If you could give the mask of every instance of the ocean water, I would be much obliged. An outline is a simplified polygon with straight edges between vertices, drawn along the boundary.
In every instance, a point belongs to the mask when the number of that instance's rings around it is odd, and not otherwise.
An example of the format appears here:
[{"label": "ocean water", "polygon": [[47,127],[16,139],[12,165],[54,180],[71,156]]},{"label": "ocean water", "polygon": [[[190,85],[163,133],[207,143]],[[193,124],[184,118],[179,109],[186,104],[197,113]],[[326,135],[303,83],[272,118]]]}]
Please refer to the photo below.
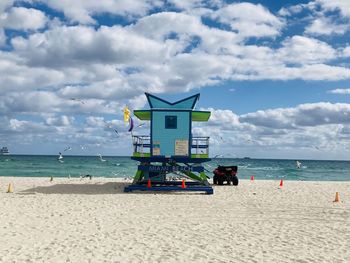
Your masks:
[{"label": "ocean water", "polygon": [[[58,177],[77,177],[88,174],[97,177],[123,178],[133,176],[137,168],[138,162],[132,160],[128,157],[104,157],[102,162],[98,156],[64,156],[63,162],[59,162],[56,156],[16,155],[9,155],[7,156],[0,156],[0,176],[16,176],[39,177],[47,177],[51,176]],[[238,177],[242,179],[249,179],[252,174],[257,179],[274,180],[278,179],[291,180],[316,181],[350,181],[350,161],[329,161],[307,160],[299,160],[302,164],[302,169],[297,169],[295,165],[295,160],[254,159],[246,159],[218,158],[204,164],[208,176],[212,177],[212,172],[217,165],[238,165]]]}]

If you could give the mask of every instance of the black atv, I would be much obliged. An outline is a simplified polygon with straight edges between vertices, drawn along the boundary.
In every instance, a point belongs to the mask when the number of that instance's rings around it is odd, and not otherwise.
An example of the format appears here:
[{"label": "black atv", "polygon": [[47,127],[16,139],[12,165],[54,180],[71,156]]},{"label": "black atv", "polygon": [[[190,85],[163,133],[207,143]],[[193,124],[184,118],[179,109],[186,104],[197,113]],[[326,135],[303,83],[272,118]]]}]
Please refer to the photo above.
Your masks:
[{"label": "black atv", "polygon": [[228,185],[232,184],[233,185],[237,186],[239,182],[238,177],[236,176],[238,168],[237,166],[219,166],[212,172],[214,173],[213,182],[214,184],[223,185],[224,182],[226,181]]}]

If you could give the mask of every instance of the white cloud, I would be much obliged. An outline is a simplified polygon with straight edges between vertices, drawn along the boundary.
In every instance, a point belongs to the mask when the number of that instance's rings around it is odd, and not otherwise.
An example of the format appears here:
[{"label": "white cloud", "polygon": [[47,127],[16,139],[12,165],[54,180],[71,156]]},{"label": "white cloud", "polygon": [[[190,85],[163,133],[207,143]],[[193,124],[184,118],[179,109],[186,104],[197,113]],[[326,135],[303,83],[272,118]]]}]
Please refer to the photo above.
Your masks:
[{"label": "white cloud", "polygon": [[306,80],[324,80],[333,81],[345,79],[349,79],[350,77],[350,69],[344,67],[336,66],[331,66],[324,64],[314,64],[312,65],[307,65],[300,68],[293,68],[287,69],[287,72],[290,73],[289,78],[290,79],[296,78]]},{"label": "white cloud", "polygon": [[347,136],[350,136],[350,125],[343,125],[341,129],[341,133]]},{"label": "white cloud", "polygon": [[[336,0],[332,1],[326,0],[314,0],[304,4],[299,4],[287,7],[283,7],[278,13],[282,16],[295,21],[292,23],[303,23],[308,21],[311,23],[305,27],[305,33],[311,35],[319,36],[328,35],[343,35],[347,33],[350,29],[350,2],[346,0]],[[299,15],[302,11],[305,11],[305,14]]]},{"label": "white cloud", "polygon": [[284,24],[282,20],[275,16],[267,9],[263,6],[259,4],[255,5],[250,3],[244,2],[242,3],[236,3],[224,6],[211,14],[211,16],[221,22],[230,26],[232,30],[237,30],[239,34],[245,37],[273,37],[280,34],[280,30],[281,30]]},{"label": "white cloud", "polygon": [[[343,35],[347,33],[350,29],[350,2],[345,0],[336,0],[332,1],[322,0],[316,0],[309,3],[304,5],[304,6],[310,10],[314,19],[312,20],[310,25],[306,27],[305,32],[309,34],[318,35],[330,35],[334,34]],[[335,15],[334,12],[339,11],[339,14]]]},{"label": "white cloud", "polygon": [[[272,38],[278,36],[293,14],[313,10],[314,26],[308,34],[341,34],[343,29],[333,18],[329,19],[323,11],[317,12],[311,4],[295,6],[280,12],[284,16],[283,20],[273,14],[263,6],[249,3],[236,3],[222,6],[220,1],[213,3],[198,1],[183,2],[175,0],[168,3],[184,11],[180,12],[160,12],[145,16],[152,7],[162,5],[158,2],[102,1],[98,4],[90,1],[45,1],[50,7],[63,12],[74,25],[63,24],[67,22],[56,18],[40,23],[35,20],[25,23],[26,15],[17,20],[9,20],[9,15],[18,12],[18,8],[0,4],[6,17],[2,22],[27,31],[14,37],[10,36],[10,51],[0,51],[0,119],[5,127],[0,129],[2,133],[21,135],[27,141],[43,142],[47,133],[55,132],[55,142],[62,145],[70,142],[94,145],[112,144],[117,136],[113,129],[107,127],[106,121],[120,132],[120,137],[127,136],[127,128],[121,120],[121,109],[125,104],[134,109],[142,108],[146,102],[143,92],[164,93],[175,93],[184,92],[232,80],[288,80],[292,79],[333,81],[350,79],[350,69],[344,64],[337,63],[336,59],[350,57],[350,47],[334,47],[318,39],[304,36],[290,36],[286,39]],[[227,149],[233,145],[241,149],[247,147],[258,151],[265,147],[280,153],[300,144],[299,140],[306,140],[321,146],[332,138],[341,139],[348,134],[349,120],[349,108],[347,104],[318,103],[301,105],[294,108],[285,108],[249,113],[240,116],[229,110],[211,108],[212,117],[207,124],[195,124],[194,131],[200,135],[211,135],[215,149]],[[94,16],[107,13],[125,16],[133,20],[133,24],[125,26],[89,26],[80,24],[96,23]],[[205,25],[203,21],[208,18],[226,24],[218,27]],[[270,37],[253,44],[247,44],[248,37]],[[118,142],[114,146],[127,152],[130,147]],[[4,30],[0,28],[0,45],[6,42]],[[22,120],[23,116],[33,116],[43,121]],[[330,93],[345,94],[347,89]],[[330,27],[326,28],[321,28],[329,22]],[[116,120],[107,120],[113,117],[120,118]]]},{"label": "white cloud", "polygon": [[20,37],[12,39],[12,43],[15,49],[16,53],[27,59],[29,64],[37,66],[57,67],[78,66],[82,61],[86,62],[101,63],[128,63],[131,59],[133,63],[142,62],[146,60],[150,62],[159,60],[159,56],[166,56],[166,47],[155,41],[143,37],[119,26],[107,27],[103,26],[97,30],[89,27],[79,26],[69,27],[63,26],[40,33],[33,34],[27,39]]},{"label": "white cloud", "polygon": [[296,4],[298,5],[295,5],[287,7],[283,7],[278,11],[278,15],[283,16],[287,16],[285,17],[296,15],[302,11],[304,9],[305,5],[301,4]]},{"label": "white cloud", "polygon": [[209,109],[200,109],[203,110],[210,110],[212,115],[208,123],[202,124],[195,124],[193,133],[197,136],[210,136],[211,148],[212,154],[223,154],[227,156],[234,150],[236,156],[249,156],[258,157],[265,156],[268,151],[270,158],[293,158],[293,156],[308,158],[316,158],[325,159],[321,152],[328,151],[327,158],[346,159],[346,155],[350,146],[349,141],[350,136],[349,130],[350,104],[315,103],[299,105],[293,108],[280,108],[254,112],[242,115],[238,115],[229,110]]},{"label": "white cloud", "polygon": [[[102,135],[103,135],[104,132],[106,136],[125,136],[129,133],[127,132],[128,128],[122,118],[118,119],[114,119],[109,121],[106,121],[104,117],[96,116],[89,116],[85,118],[85,122],[83,123],[84,127],[84,131],[87,132],[87,135],[92,133]],[[115,130],[117,130],[119,134],[116,134]]]},{"label": "white cloud", "polygon": [[93,0],[77,0],[73,1],[67,0],[54,1],[46,0],[37,0],[46,4],[52,8],[63,12],[67,18],[74,22],[78,22],[84,24],[92,24],[97,23],[93,17],[94,15],[103,13],[107,13],[115,15],[128,16],[141,16],[147,14],[148,11],[153,8],[162,6],[162,1],[158,0],[135,0],[131,1],[127,0],[101,0],[97,1]]},{"label": "white cloud", "polygon": [[328,93],[335,94],[350,94],[350,89],[332,89],[334,90],[329,90]]},{"label": "white cloud", "polygon": [[[84,104],[79,101],[73,101],[68,98],[64,98],[53,92],[47,91],[29,91],[27,92],[11,92],[4,95],[0,95],[0,115],[28,114],[41,115],[60,114],[64,113],[69,114],[85,114],[89,113],[106,114],[115,114],[117,108],[121,107],[117,102],[94,99],[88,99],[84,101]],[[61,123],[67,121],[61,119]]]},{"label": "white cloud", "polygon": [[203,7],[204,5],[203,0],[189,0],[185,1],[179,0],[169,0],[168,2],[178,8],[185,9],[183,10],[188,10],[196,8]]},{"label": "white cloud", "polygon": [[278,55],[281,56],[282,60],[291,63],[304,64],[324,62],[332,59],[336,58],[336,51],[330,46],[326,43],[319,40],[313,38],[309,38],[302,36],[293,36],[290,38],[288,38],[282,42],[283,47],[278,50]]},{"label": "white cloud", "polygon": [[[66,98],[71,97],[106,100],[115,99],[130,99],[145,91],[154,92],[177,92],[214,84],[223,80],[238,79],[321,79],[330,80],[347,78],[350,71],[345,68],[321,64],[336,57],[336,51],[326,43],[315,39],[298,36],[291,37],[283,42],[283,47],[276,50],[264,46],[244,45],[235,33],[205,26],[198,17],[172,12],[164,12],[142,18],[134,25],[123,27],[119,26],[94,28],[83,26],[56,26],[42,33],[31,34],[28,38],[18,37],[12,39],[16,63],[14,63],[8,58],[8,63],[12,64],[11,70],[7,69],[4,86],[20,88],[21,86],[32,87],[40,80],[35,78],[35,72],[41,76],[55,76],[55,79],[40,81],[39,87],[48,86],[59,86],[59,95]],[[294,63],[299,65],[293,67],[287,66],[284,63]],[[25,82],[29,75],[32,75],[29,82]],[[48,74],[39,73],[50,69]]]},{"label": "white cloud", "polygon": [[238,115],[237,115],[230,110],[223,110],[217,109],[210,108],[206,109],[200,109],[202,110],[211,112],[211,115],[208,124],[211,125],[215,126],[219,125],[222,127],[226,127],[226,129],[230,129],[239,127],[240,124]]},{"label": "white cloud", "polygon": [[50,117],[46,118],[45,123],[50,126],[69,126],[73,124],[75,118],[71,116],[61,115],[63,116],[55,117]]},{"label": "white cloud", "polygon": [[38,133],[42,133],[55,131],[42,123],[41,123],[30,121],[14,119],[10,119],[9,122],[9,128],[11,132],[22,133],[32,133],[30,134]]},{"label": "white cloud", "polygon": [[183,37],[181,38],[188,37],[195,34],[201,34],[201,28],[203,31],[206,27],[201,24],[200,18],[192,16],[187,14],[172,12],[161,12],[144,17],[138,20],[134,25],[130,26],[131,29],[141,35],[157,40],[164,40],[170,37],[170,33],[175,33],[174,38]]},{"label": "white cloud", "polygon": [[12,53],[0,51],[0,79],[1,81],[0,90],[3,94],[7,92],[30,90],[44,87],[51,86],[59,85],[64,79],[64,74],[56,70],[51,69],[43,67],[32,67],[25,64],[23,58]]},{"label": "white cloud", "polygon": [[47,22],[47,19],[44,13],[39,10],[31,8],[17,7],[12,7],[9,11],[1,14],[0,17],[0,26],[11,29],[20,30],[34,30],[39,29],[44,27]]},{"label": "white cloud", "polygon": [[314,20],[313,20],[311,24],[305,29],[305,33],[309,34],[318,35],[330,35],[334,34],[343,35],[346,31],[350,30],[350,24],[339,24],[326,17],[321,17]]},{"label": "white cloud", "polygon": [[272,109],[263,111],[261,110],[254,113],[243,114],[239,119],[240,121],[249,123],[253,125],[267,127],[277,129],[293,129],[304,126],[315,126],[331,124],[350,124],[350,104],[340,103],[333,103],[321,102],[319,103],[302,104],[294,108],[284,108]]},{"label": "white cloud", "polygon": [[14,1],[15,0],[4,0],[0,1],[0,14],[2,14],[5,10],[13,5]]},{"label": "white cloud", "polygon": [[347,46],[347,47],[343,49],[342,54],[343,57],[350,57],[350,46]]},{"label": "white cloud", "polygon": [[1,27],[0,29],[0,49],[3,45],[4,47],[6,43],[6,35],[3,29]]},{"label": "white cloud", "polygon": [[135,109],[140,109],[145,108],[143,107],[147,104],[147,100],[145,95],[143,94],[142,94],[138,96],[133,97],[135,98],[130,99],[128,104],[131,106],[128,108]]},{"label": "white cloud", "polygon": [[86,123],[88,126],[95,127],[104,127],[105,125],[104,119],[105,118],[101,117],[90,116],[86,118]]},{"label": "white cloud", "polygon": [[331,0],[333,1],[325,0],[316,0],[315,3],[316,5],[320,5],[322,9],[323,9],[326,11],[333,11],[337,10],[345,17],[350,18],[350,2],[346,0]]},{"label": "white cloud", "polygon": [[242,40],[235,33],[214,28],[210,28],[204,25],[199,17],[193,16],[188,14],[171,12],[162,12],[145,17],[141,19],[134,25],[129,28],[138,34],[162,43],[166,45],[167,47],[169,58],[183,52],[188,47],[197,44],[195,47],[192,47],[192,53],[197,50],[203,50],[208,53],[221,53],[224,49],[229,52],[234,49],[236,44],[237,44]]},{"label": "white cloud", "polygon": [[[187,55],[177,57],[177,52],[181,52],[188,45],[192,38],[191,34],[199,33],[203,40],[200,46],[209,51],[213,48],[218,49],[217,43],[227,44],[234,39],[235,34],[221,32],[220,30],[210,29],[203,25],[198,20],[187,15],[177,15],[170,13],[166,20],[164,14],[157,16],[151,16],[148,22],[142,20],[135,26],[127,28],[115,27],[103,27],[97,30],[85,27],[62,27],[31,35],[28,40],[21,37],[15,38],[12,42],[16,52],[21,58],[25,58],[29,65],[56,68],[64,66],[66,71],[70,68],[79,68],[80,74],[85,68],[91,75],[91,63],[106,63],[110,64],[110,68],[96,64],[93,68],[93,72],[100,68],[105,69],[97,72],[101,79],[105,79],[101,89],[97,89],[96,85],[101,87],[101,81],[84,89],[85,96],[97,96],[101,98],[120,95],[126,95],[124,88],[132,90],[134,94],[138,92],[135,88],[143,85],[143,89],[158,92],[168,85],[185,90],[198,84],[194,81],[188,85],[189,77],[188,71],[183,71],[180,76],[170,70],[177,68],[177,63],[184,59]],[[159,19],[163,20],[163,26],[153,35],[142,36],[141,32],[154,32],[150,30],[144,30],[154,22],[159,23]],[[178,42],[161,37],[171,32],[172,28],[184,38]],[[71,92],[78,92],[78,87],[68,87],[65,93],[75,95]],[[194,58],[205,59],[214,62],[213,58],[198,54]],[[186,32],[186,25],[194,21],[198,23],[191,23],[193,28]],[[127,73],[128,68],[135,69],[131,74]],[[90,64],[83,67],[80,67],[88,61]],[[212,82],[199,80],[204,84]],[[91,78],[82,82],[92,82]],[[178,20],[177,25],[170,22]],[[148,61],[145,67],[144,61]],[[210,64],[216,67],[215,63]],[[209,68],[209,73],[213,70]]]},{"label": "white cloud", "polygon": [[57,97],[57,95],[51,92],[38,92],[32,91],[30,92],[16,92],[8,94],[7,96],[3,98],[1,108],[4,113],[28,113],[32,114],[33,113],[46,112],[59,111],[58,107],[62,101]]},{"label": "white cloud", "polygon": [[220,7],[223,5],[223,1],[221,0],[213,0],[209,1],[201,0],[189,0],[185,1],[179,0],[168,0],[167,2],[172,5],[178,8],[188,11],[198,10],[199,9],[210,8],[214,9],[215,8]]}]

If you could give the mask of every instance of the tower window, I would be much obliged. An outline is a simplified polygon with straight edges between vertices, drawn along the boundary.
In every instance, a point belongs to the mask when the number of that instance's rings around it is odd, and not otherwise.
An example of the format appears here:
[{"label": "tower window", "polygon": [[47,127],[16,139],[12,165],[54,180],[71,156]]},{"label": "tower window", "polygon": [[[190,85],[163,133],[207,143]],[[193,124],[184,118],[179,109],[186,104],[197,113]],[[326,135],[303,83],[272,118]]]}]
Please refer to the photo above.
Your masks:
[{"label": "tower window", "polygon": [[177,116],[165,116],[165,128],[168,129],[177,129]]}]

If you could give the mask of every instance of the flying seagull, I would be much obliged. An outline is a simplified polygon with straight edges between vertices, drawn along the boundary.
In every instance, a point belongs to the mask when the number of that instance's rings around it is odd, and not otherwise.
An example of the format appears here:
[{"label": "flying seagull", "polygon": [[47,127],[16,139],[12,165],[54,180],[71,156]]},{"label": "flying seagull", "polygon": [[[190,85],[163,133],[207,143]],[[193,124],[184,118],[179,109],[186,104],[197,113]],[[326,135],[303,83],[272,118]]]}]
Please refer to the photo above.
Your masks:
[{"label": "flying seagull", "polygon": [[70,98],[70,100],[79,102],[83,104],[84,104],[86,103],[82,100],[75,98]]},{"label": "flying seagull", "polygon": [[68,147],[64,149],[64,151],[68,151],[72,149],[69,145]]},{"label": "flying seagull", "polygon": [[109,123],[105,121],[103,122],[105,123],[107,128],[112,129],[113,129],[115,133],[119,135],[119,131],[118,133],[117,129],[114,129],[111,123]]},{"label": "flying seagull", "polygon": [[103,120],[104,124],[105,122],[106,127],[111,129],[112,128],[112,124],[107,122],[108,121]]},{"label": "flying seagull", "polygon": [[101,162],[105,162],[106,160],[102,158],[102,155],[100,153],[99,156]]},{"label": "flying seagull", "polygon": [[60,162],[63,162],[63,157],[61,152],[59,152],[59,156],[57,160]]}]

